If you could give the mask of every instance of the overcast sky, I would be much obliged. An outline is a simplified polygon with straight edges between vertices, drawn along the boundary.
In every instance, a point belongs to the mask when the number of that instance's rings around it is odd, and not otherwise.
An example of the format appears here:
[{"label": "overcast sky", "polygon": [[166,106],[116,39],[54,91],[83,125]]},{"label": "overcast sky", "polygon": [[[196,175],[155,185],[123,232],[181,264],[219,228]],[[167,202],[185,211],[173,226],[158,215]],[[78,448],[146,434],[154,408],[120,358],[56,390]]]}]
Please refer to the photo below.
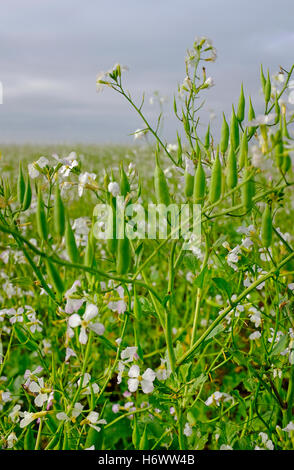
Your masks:
[{"label": "overcast sky", "polygon": [[[0,142],[66,143],[85,142],[91,143],[132,142],[129,134],[143,125],[123,99],[109,89],[98,95],[95,88],[96,73],[109,69],[116,61],[130,68],[124,78],[128,89],[137,96],[145,90],[148,97],[156,90],[170,99],[165,109],[172,108],[172,94],[185,76],[184,61],[186,49],[192,45],[195,36],[208,36],[213,42],[218,52],[218,60],[208,66],[208,74],[214,78],[215,85],[207,94],[205,126],[211,110],[230,113],[231,103],[237,101],[242,79],[246,94],[250,93],[258,108],[259,67],[261,62],[273,73],[282,65],[287,69],[294,61],[294,0],[135,0],[9,0],[1,3],[0,54],[0,77],[4,90],[3,103],[0,107]],[[164,130],[168,140],[174,142],[174,122],[166,118]],[[155,115],[152,106],[146,101],[146,112],[151,118]]]}]

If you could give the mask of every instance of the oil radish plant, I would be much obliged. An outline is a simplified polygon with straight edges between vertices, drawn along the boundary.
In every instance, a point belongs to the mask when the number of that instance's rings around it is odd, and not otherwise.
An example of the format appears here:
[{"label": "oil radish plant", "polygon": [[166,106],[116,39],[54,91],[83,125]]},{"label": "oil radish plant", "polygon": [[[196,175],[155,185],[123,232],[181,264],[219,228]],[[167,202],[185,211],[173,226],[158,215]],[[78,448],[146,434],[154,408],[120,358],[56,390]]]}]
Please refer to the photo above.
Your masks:
[{"label": "oil radish plant", "polygon": [[[220,137],[214,137],[209,122],[204,137],[201,132],[199,112],[205,103],[200,100],[214,83],[203,65],[215,60],[216,52],[209,40],[196,39],[186,58],[186,77],[174,100],[174,111],[180,127],[176,145],[169,145],[161,135],[161,113],[154,127],[144,115],[144,100],[137,105],[123,85],[121,65],[97,77],[97,88],[108,86],[121,95],[143,120],[144,127],[134,135],[152,134],[156,144],[147,150],[153,178],[141,180],[132,161],[126,170],[125,161],[99,175],[84,170],[77,155],[42,157],[28,166],[28,173],[20,164],[16,189],[12,179],[2,177],[0,186],[1,276],[1,299],[0,322],[3,350],[0,368],[1,448],[37,449],[291,449],[294,443],[293,399],[294,395],[293,236],[293,172],[291,156],[293,149],[293,67],[288,71],[281,69],[273,78],[261,68],[260,78],[264,99],[264,113],[256,117],[252,102],[242,86],[237,106],[233,106],[230,121],[223,113]],[[117,224],[121,200],[126,211],[133,204],[139,204],[146,216],[151,194],[153,202],[165,207],[175,204],[200,205],[202,242],[195,245],[193,238],[175,237],[171,214],[159,222],[167,227],[165,239],[127,236],[133,220],[127,215]],[[97,239],[97,230],[106,227],[95,211],[97,203],[110,207],[106,221],[112,228],[113,238]],[[194,224],[193,216],[188,216],[189,228]]]}]

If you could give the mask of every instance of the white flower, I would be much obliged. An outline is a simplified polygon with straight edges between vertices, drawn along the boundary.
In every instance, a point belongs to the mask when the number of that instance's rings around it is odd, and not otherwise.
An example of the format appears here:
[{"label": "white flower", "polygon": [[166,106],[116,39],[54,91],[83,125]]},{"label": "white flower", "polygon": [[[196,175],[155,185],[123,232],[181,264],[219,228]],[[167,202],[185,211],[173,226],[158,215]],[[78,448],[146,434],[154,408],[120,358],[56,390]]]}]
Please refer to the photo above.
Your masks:
[{"label": "white flower", "polygon": [[194,176],[195,172],[195,166],[192,160],[189,158],[185,156],[185,168],[186,172],[192,176]]},{"label": "white flower", "polygon": [[121,359],[126,363],[131,362],[138,358],[137,351],[137,347],[135,346],[133,347],[128,347],[124,349],[121,353]]},{"label": "white flower", "polygon": [[149,131],[146,129],[137,129],[134,133],[134,140],[140,139]]},{"label": "white flower", "polygon": [[34,401],[36,406],[41,407],[48,401],[49,397],[48,393],[52,391],[51,390],[47,388],[45,388],[44,383],[44,379],[41,377],[40,379],[39,377],[37,382],[33,381],[29,384],[29,389],[32,393],[37,394]]},{"label": "white flower", "polygon": [[251,314],[249,316],[250,321],[254,323],[256,328],[258,328],[260,326],[261,322],[261,313],[253,306],[249,308],[249,312],[251,312]]},{"label": "white flower", "polygon": [[150,368],[146,369],[146,370],[142,376],[140,376],[140,370],[139,366],[135,365],[133,365],[129,370],[128,375],[130,378],[128,381],[128,388],[130,392],[135,392],[138,388],[139,384],[141,384],[142,390],[143,392],[147,394],[152,392],[154,388],[153,383],[155,379],[156,375],[154,371]]},{"label": "white flower", "polygon": [[112,301],[107,304],[108,308],[114,312],[116,312],[119,314],[124,314],[127,309],[127,305],[124,299],[124,290],[122,286],[121,286],[116,289],[116,290],[120,298],[120,299],[116,301]]},{"label": "white flower", "polygon": [[188,437],[191,436],[193,431],[191,425],[187,422],[184,427],[183,434],[184,432],[184,435]]},{"label": "white flower", "polygon": [[70,417],[64,412],[60,412],[56,414],[56,418],[59,420],[64,421],[69,421],[78,417],[82,412],[84,407],[81,403],[77,402],[78,403],[75,403],[74,407],[71,413],[71,417]]},{"label": "white flower", "polygon": [[82,173],[79,175],[78,192],[79,197],[81,197],[83,194],[84,189],[86,185],[95,185],[95,180],[97,176],[93,173],[92,173],[84,172],[86,173]]},{"label": "white flower", "polygon": [[72,151],[74,152],[70,152],[70,153],[67,157],[61,158],[56,154],[52,155],[54,159],[58,161],[58,163],[62,163],[62,165],[59,170],[59,173],[64,177],[68,177],[72,169],[78,166],[79,164],[76,158],[77,158],[76,152]]},{"label": "white flower", "polygon": [[292,292],[294,289],[294,283],[289,283],[291,284],[288,284],[287,288],[288,286],[288,290],[289,288]]},{"label": "white flower", "polygon": [[35,178],[39,176],[39,171],[36,167],[35,165],[37,164],[39,168],[43,169],[43,168],[49,164],[49,163],[48,159],[43,156],[33,163],[28,165],[28,170],[30,177],[34,179]]},{"label": "white flower", "polygon": [[76,292],[78,287],[81,287],[81,283],[80,280],[75,280],[71,288],[65,293],[65,297],[67,300],[65,307],[65,311],[67,314],[71,314],[78,311],[81,307],[85,301],[85,299],[81,298],[82,299],[76,298],[72,298],[71,296]]},{"label": "white flower", "polygon": [[170,368],[166,367],[167,363],[167,360],[163,359],[159,359],[161,360],[161,363],[159,367],[156,372],[156,376],[158,380],[162,381],[167,379],[170,376],[171,372]]},{"label": "white flower", "polygon": [[112,195],[113,197],[117,197],[120,191],[120,189],[118,183],[114,182],[110,182],[108,185],[108,190]]},{"label": "white flower", "polygon": [[222,444],[220,448],[220,450],[232,450],[234,449],[230,446],[226,444]]},{"label": "white flower", "polygon": [[98,309],[96,305],[92,304],[88,304],[86,308],[85,312],[82,318],[76,313],[70,316],[68,322],[70,327],[74,328],[81,325],[81,330],[79,336],[79,340],[81,344],[86,344],[88,339],[87,332],[87,328],[93,331],[99,335],[103,335],[105,329],[104,325],[98,322],[92,324],[92,320],[97,317],[98,313]]},{"label": "white flower", "polygon": [[76,355],[75,351],[70,348],[67,347],[66,350],[65,362],[67,363],[69,361],[70,357],[76,357]]},{"label": "white flower", "polygon": [[213,81],[212,77],[209,77],[205,80],[204,85],[206,85],[208,87],[212,87],[214,85],[214,81]]},{"label": "white flower", "polygon": [[21,406],[18,404],[16,404],[13,408],[11,412],[9,414],[9,418],[10,418],[13,423],[14,421],[14,423],[19,421],[20,417],[21,413],[20,415]]},{"label": "white flower", "polygon": [[20,427],[23,428],[28,425],[35,420],[44,416],[47,414],[47,411],[43,411],[35,413],[24,411],[26,412],[22,413],[23,417],[21,421],[20,422]]},{"label": "white flower", "polygon": [[32,380],[37,380],[37,379],[36,375],[42,372],[43,368],[40,366],[39,366],[34,370],[32,371],[28,369],[25,371],[24,378],[26,381],[24,385],[26,387],[28,387]]},{"label": "white flower", "polygon": [[273,113],[269,113],[271,114],[263,115],[259,115],[254,119],[247,124],[249,126],[250,126],[269,125],[273,123],[275,119],[275,114]]},{"label": "white flower", "polygon": [[249,339],[251,340],[255,340],[260,338],[261,337],[261,333],[258,331],[254,331],[254,332],[250,334]]},{"label": "white flower", "polygon": [[176,144],[168,144],[167,146],[167,150],[170,152],[176,152],[178,149],[178,145]]},{"label": "white flower", "polygon": [[233,398],[233,397],[226,393],[216,391],[205,401],[205,405],[208,406],[214,405],[219,406],[221,402],[226,402],[234,399]]},{"label": "white flower", "polygon": [[21,307],[20,306],[17,310],[17,311],[13,308],[9,309],[7,313],[10,317],[11,316],[10,320],[9,320],[11,324],[13,324],[17,322],[23,322],[23,317],[24,309]]},{"label": "white flower", "polygon": [[11,432],[7,438],[7,447],[9,448],[13,448],[14,445],[17,441],[18,440],[15,433],[13,432]]},{"label": "white flower", "polygon": [[283,431],[288,432],[289,434],[294,431],[294,422],[290,421],[284,429],[283,427]]},{"label": "white flower", "polygon": [[[97,383],[92,383],[89,385],[91,379],[91,375],[89,373],[85,373],[83,377],[82,388],[82,392],[80,392],[84,395],[89,395],[93,392],[95,394],[97,394],[99,391],[99,387]],[[78,385],[79,387],[80,385],[81,379],[79,379],[77,383]]]},{"label": "white flower", "polygon": [[80,423],[83,424],[87,424],[98,432],[100,432],[101,428],[98,426],[96,425],[101,424],[107,424],[107,421],[104,419],[99,419],[99,413],[94,411],[91,411],[87,417]]}]

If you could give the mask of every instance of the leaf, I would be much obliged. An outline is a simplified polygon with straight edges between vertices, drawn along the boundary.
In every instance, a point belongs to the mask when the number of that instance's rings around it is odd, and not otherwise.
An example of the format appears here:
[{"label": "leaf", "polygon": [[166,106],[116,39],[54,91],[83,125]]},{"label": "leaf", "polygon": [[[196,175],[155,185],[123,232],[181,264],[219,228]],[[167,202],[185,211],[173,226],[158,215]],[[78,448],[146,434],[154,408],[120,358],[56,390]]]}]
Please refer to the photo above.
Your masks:
[{"label": "leaf", "polygon": [[206,341],[212,338],[218,334],[225,329],[224,325],[222,324],[220,324],[216,326],[209,334],[206,338],[205,341]]},{"label": "leaf", "polygon": [[288,337],[287,335],[283,335],[276,345],[274,346],[272,351],[270,355],[271,356],[277,355],[279,354],[286,349],[288,341]]},{"label": "leaf", "polygon": [[231,296],[231,289],[230,285],[225,279],[218,277],[216,278],[212,278],[213,281],[219,289],[227,294],[228,298],[232,297]]}]

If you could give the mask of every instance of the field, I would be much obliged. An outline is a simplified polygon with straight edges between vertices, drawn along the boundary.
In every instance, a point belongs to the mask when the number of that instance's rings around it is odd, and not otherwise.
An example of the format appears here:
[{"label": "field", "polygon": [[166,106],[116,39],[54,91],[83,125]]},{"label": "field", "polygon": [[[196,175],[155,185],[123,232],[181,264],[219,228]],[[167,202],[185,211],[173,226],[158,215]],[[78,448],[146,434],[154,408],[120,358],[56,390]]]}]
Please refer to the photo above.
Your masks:
[{"label": "field", "polygon": [[[145,127],[136,133],[144,142],[133,147],[113,146],[1,146],[0,177],[0,446],[4,449],[64,449],[213,450],[294,449],[294,333],[293,132],[293,68],[273,77],[261,71],[261,88],[264,95],[264,113],[255,117],[254,106],[242,90],[229,120],[224,115],[220,138],[213,136],[209,126],[204,136],[198,135],[198,98],[212,86],[211,79],[198,69],[202,61],[214,61],[214,47],[204,39],[195,42],[186,59],[187,74],[174,109],[183,133],[175,137],[176,144],[169,145],[159,133],[160,121],[155,129],[144,119],[143,106],[134,103],[122,84],[123,71],[119,65],[97,78],[97,88],[108,86],[125,97],[142,119]],[[201,237],[174,237],[172,213],[160,214],[159,227],[166,227],[166,237],[126,236],[143,222],[127,212],[136,203],[146,216],[149,202],[166,207],[173,204],[200,211],[197,230],[201,230]],[[117,237],[120,227],[115,216],[119,211],[119,199],[126,211],[122,221],[123,237]],[[114,237],[98,237],[110,220]],[[96,204],[112,208],[104,219]],[[145,132],[155,139],[150,145],[144,141]],[[193,217],[188,216],[188,225],[191,230]]]}]

